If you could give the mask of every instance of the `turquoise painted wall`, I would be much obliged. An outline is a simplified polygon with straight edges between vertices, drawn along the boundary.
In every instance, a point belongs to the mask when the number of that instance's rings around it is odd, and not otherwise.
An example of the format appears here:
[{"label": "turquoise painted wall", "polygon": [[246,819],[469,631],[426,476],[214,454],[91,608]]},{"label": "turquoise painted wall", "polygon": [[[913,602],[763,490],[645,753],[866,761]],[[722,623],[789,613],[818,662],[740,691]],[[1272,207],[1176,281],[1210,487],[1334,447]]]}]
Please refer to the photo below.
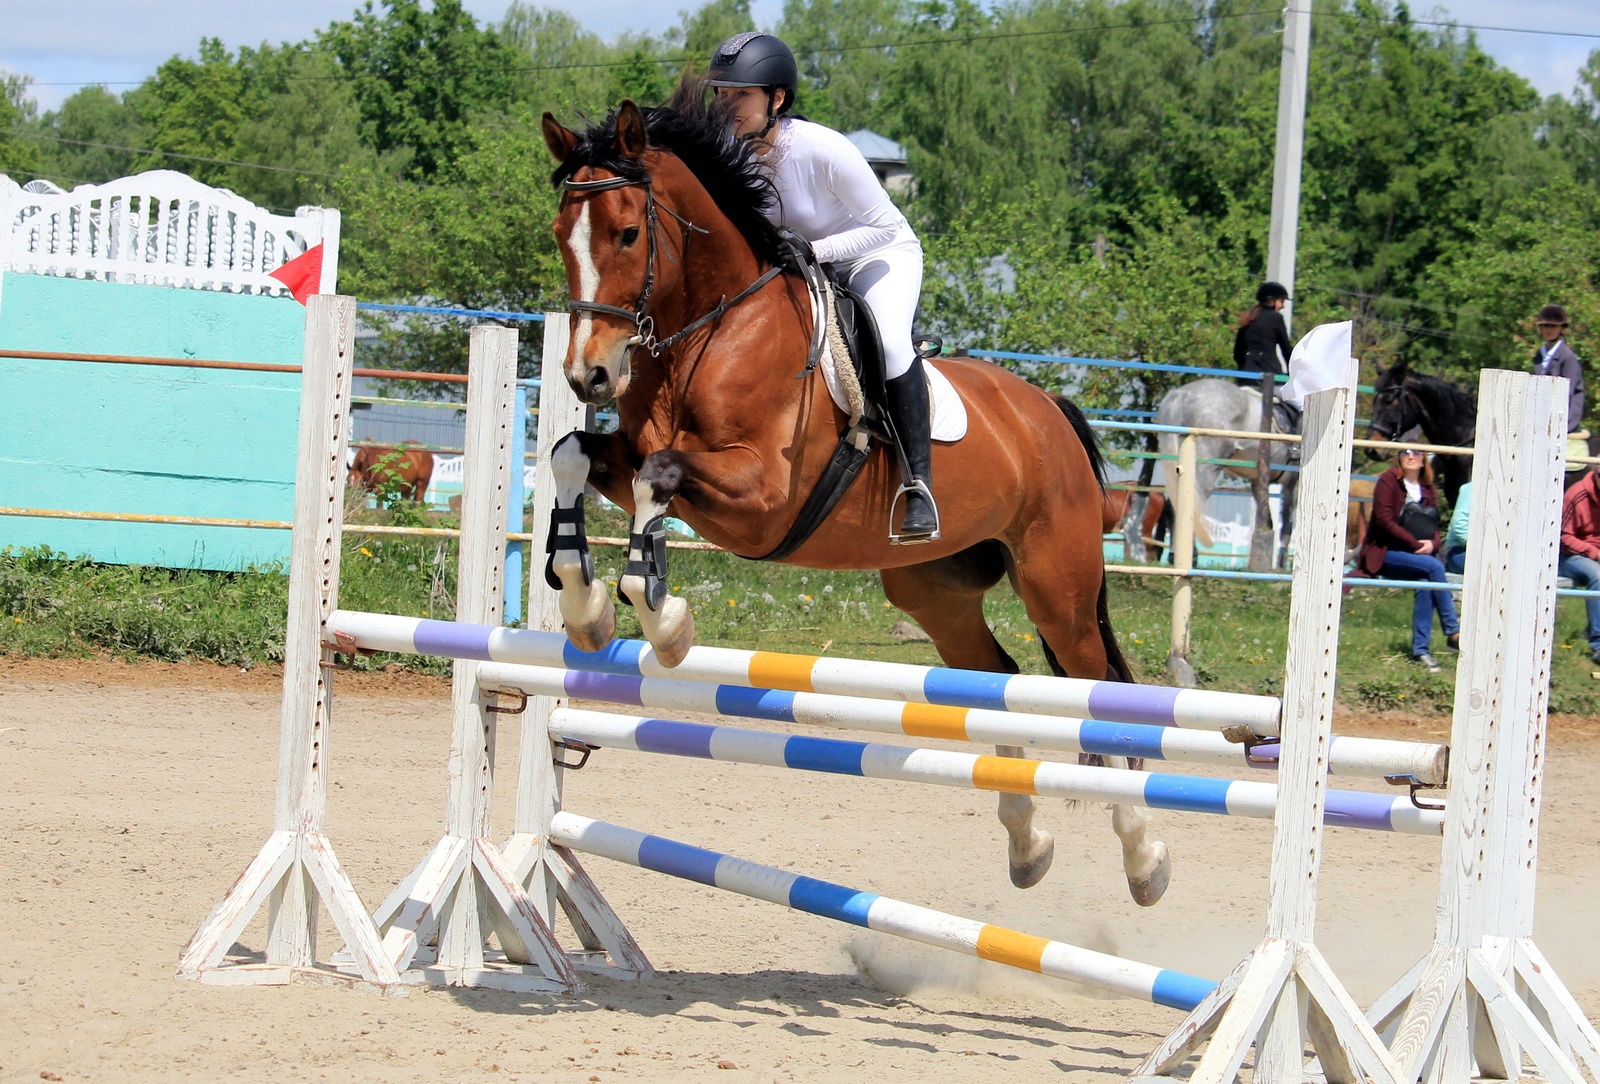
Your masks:
[{"label": "turquoise painted wall", "polygon": [[[292,519],[299,375],[0,358],[0,506],[275,520]],[[305,309],[291,299],[4,273],[0,278],[0,349],[232,360],[298,365],[302,359]],[[0,546],[42,546],[103,562],[230,570],[287,560],[288,531],[75,521],[0,516]]]}]

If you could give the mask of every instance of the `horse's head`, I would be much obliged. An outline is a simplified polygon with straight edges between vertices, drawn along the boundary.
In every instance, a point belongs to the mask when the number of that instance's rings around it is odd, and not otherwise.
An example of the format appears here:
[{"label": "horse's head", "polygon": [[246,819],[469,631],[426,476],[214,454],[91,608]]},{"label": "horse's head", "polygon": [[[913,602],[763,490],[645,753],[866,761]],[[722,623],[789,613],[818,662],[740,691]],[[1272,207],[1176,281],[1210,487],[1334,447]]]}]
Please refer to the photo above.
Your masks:
[{"label": "horse's head", "polygon": [[[565,190],[553,228],[564,261],[575,320],[565,366],[567,378],[580,400],[598,406],[625,392],[631,377],[629,350],[650,332],[646,311],[655,283],[656,220],[652,182],[644,161],[648,147],[644,116],[634,103],[626,100],[615,115],[614,133],[593,164],[579,165],[561,182]],[[547,111],[541,124],[549,152],[565,166],[585,139],[561,125]]]},{"label": "horse's head", "polygon": [[1387,369],[1379,369],[1375,388],[1375,394],[1369,426],[1368,439],[1394,440],[1419,425],[1423,418],[1414,398],[1407,389],[1407,378],[1410,374],[1407,365],[1402,361]]}]

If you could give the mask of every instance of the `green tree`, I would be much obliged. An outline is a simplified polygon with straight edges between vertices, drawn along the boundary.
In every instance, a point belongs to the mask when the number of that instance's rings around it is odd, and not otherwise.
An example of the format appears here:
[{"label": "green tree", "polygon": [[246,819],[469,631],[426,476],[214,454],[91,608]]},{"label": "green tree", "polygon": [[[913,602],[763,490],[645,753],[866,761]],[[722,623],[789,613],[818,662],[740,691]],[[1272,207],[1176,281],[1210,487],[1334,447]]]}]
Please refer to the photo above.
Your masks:
[{"label": "green tree", "polygon": [[40,152],[40,140],[28,138],[24,131],[31,128],[37,116],[37,104],[27,92],[31,81],[27,76],[0,71],[0,171],[23,183],[39,175],[44,165],[44,155]]},{"label": "green tree", "polygon": [[231,166],[222,160],[233,157],[238,129],[247,116],[244,73],[219,38],[203,38],[197,60],[174,56],[159,66],[155,75],[134,91],[126,99],[147,130],[149,150],[187,156],[177,161],[159,153],[140,154],[133,162],[134,171],[164,168],[178,168],[206,184],[226,186],[232,177]]},{"label": "green tree", "polygon": [[[506,123],[474,128],[451,183],[393,183],[370,173],[349,173],[336,185],[336,201],[346,220],[340,287],[367,299],[432,299],[442,304],[531,312],[565,304],[565,277],[551,228],[556,208],[556,194],[549,184],[550,161],[535,117],[516,113]],[[466,358],[461,329],[419,319],[387,332],[381,361],[402,368],[462,371]]]},{"label": "green tree", "polygon": [[610,68],[614,52],[596,35],[582,29],[576,18],[563,10],[533,8],[518,0],[509,9],[497,33],[515,57],[513,91],[515,98],[536,114],[548,110],[568,120],[579,114],[598,115],[611,103]]},{"label": "green tree", "polygon": [[1435,317],[1447,330],[1447,355],[1439,360],[1443,373],[1473,384],[1481,366],[1525,368],[1539,342],[1531,321],[1540,306],[1553,301],[1565,305],[1574,320],[1572,342],[1590,364],[1600,349],[1600,275],[1595,271],[1600,254],[1600,191],[1569,179],[1529,192],[1511,201],[1491,218],[1477,224],[1469,242],[1449,255],[1433,272],[1430,296],[1436,299]]},{"label": "green tree", "polygon": [[619,103],[624,99],[631,99],[643,105],[659,105],[671,94],[673,81],[670,70],[642,47],[636,47],[612,70],[612,83],[608,96],[610,102]]},{"label": "green tree", "polygon": [[363,120],[363,134],[367,144],[381,153],[410,150],[410,175],[425,179],[448,174],[453,163],[467,152],[473,121],[506,109],[512,100],[514,55],[494,32],[480,28],[457,0],[438,0],[426,11],[419,0],[385,0],[381,11],[369,0],[351,21],[330,26],[320,38],[350,76]]},{"label": "green tree", "polygon": [[40,129],[53,138],[44,144],[47,176],[65,188],[82,183],[98,184],[135,172],[136,153],[128,148],[148,146],[149,134],[138,114],[121,99],[102,86],[91,86],[80,89],[65,100],[59,110],[45,114]]},{"label": "green tree", "polygon": [[756,29],[749,0],[708,0],[693,12],[683,11],[681,25],[670,37],[673,43],[679,46],[699,70],[703,70],[716,46],[732,35]]},{"label": "green tree", "polygon": [[240,60],[247,89],[247,117],[240,122],[229,157],[239,162],[260,164],[271,168],[231,167],[228,186],[256,203],[283,211],[328,201],[338,175],[346,169],[393,177],[402,171],[408,156],[403,149],[382,157],[360,141],[360,115],[352,85],[342,77],[335,58],[324,50],[302,45],[241,51]]}]

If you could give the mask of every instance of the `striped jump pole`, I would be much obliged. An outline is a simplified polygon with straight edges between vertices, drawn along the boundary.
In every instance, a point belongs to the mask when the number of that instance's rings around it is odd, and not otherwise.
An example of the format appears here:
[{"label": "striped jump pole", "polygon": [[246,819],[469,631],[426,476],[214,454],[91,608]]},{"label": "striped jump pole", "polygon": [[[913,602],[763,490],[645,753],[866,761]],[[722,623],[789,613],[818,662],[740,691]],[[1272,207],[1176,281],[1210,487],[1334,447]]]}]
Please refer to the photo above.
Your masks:
[{"label": "striped jump pole", "polygon": [[[555,711],[550,724],[553,735],[599,747],[906,782],[1270,820],[1276,812],[1279,788],[1273,783],[1227,780],[819,738],[575,709]],[[1329,790],[1323,813],[1324,824],[1438,837],[1442,833],[1443,813],[1416,807],[1407,797],[1346,790]]]},{"label": "striped jump pole", "polygon": [[842,922],[1005,965],[1071,981],[1117,995],[1189,1011],[1216,987],[1215,982],[895,900],[562,811],[552,816],[551,840],[561,846]]},{"label": "striped jump pole", "polygon": [[[486,663],[479,668],[479,683],[486,689],[520,692],[535,696],[564,697],[666,711],[681,711],[947,740],[1239,768],[1277,769],[1279,744],[1275,741],[1250,747],[1213,732],[1141,724],[1111,723],[1062,717],[746,687],[510,664]],[[1340,736],[1331,740],[1329,761],[1331,773],[1358,778],[1414,777],[1418,783],[1437,785],[1445,781],[1449,748],[1443,745]]]},{"label": "striped jump pole", "polygon": [[666,677],[748,687],[824,693],[930,704],[1207,730],[1243,730],[1256,736],[1278,735],[1281,701],[1272,697],[1084,679],[994,673],[918,665],[696,646],[676,669],[661,666],[647,642],[619,639],[600,652],[588,653],[573,647],[562,633],[339,610],[325,624],[326,645],[340,651],[379,651],[554,667],[635,677]]}]

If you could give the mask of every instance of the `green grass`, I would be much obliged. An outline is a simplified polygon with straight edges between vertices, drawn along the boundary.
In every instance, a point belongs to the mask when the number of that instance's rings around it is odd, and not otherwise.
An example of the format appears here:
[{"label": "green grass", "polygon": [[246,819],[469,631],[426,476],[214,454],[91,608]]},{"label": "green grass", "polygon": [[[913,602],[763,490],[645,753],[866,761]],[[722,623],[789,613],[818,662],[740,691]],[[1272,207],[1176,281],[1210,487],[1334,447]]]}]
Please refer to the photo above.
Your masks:
[{"label": "green grass", "polygon": [[[196,659],[243,667],[282,661],[286,584],[281,568],[222,573],[101,565],[42,552],[0,552],[0,654],[55,657],[110,655],[127,658]],[[875,573],[814,571],[745,561],[724,554],[673,550],[668,584],[694,606],[698,643],[931,664],[939,662],[931,644],[897,638],[892,631],[905,616],[884,602]],[[1453,701],[1455,659],[1436,632],[1435,652],[1445,672],[1430,676],[1409,659],[1410,592],[1358,588],[1344,598],[1340,643],[1338,697],[1346,706],[1448,715]],[[1281,690],[1289,593],[1287,584],[1202,581],[1195,583],[1192,660],[1202,687],[1273,695]],[[345,544],[340,598],[345,608],[449,619],[454,615],[455,546],[451,541],[348,535]],[[1171,581],[1165,578],[1116,576],[1111,580],[1110,612],[1123,649],[1141,680],[1165,682],[1170,636]],[[1580,602],[1559,603],[1550,710],[1571,713],[1600,712],[1600,682],[1591,678]],[[996,636],[1027,673],[1047,673],[1035,632],[1016,597],[1002,584],[989,596],[987,615]],[[381,655],[355,661],[362,669],[396,665],[437,675],[449,672],[443,660]],[[619,549],[597,548],[598,573],[613,586],[623,561]],[[639,635],[632,610],[618,610],[619,635]],[[621,525],[603,520],[590,526],[593,533],[621,534]]]}]

